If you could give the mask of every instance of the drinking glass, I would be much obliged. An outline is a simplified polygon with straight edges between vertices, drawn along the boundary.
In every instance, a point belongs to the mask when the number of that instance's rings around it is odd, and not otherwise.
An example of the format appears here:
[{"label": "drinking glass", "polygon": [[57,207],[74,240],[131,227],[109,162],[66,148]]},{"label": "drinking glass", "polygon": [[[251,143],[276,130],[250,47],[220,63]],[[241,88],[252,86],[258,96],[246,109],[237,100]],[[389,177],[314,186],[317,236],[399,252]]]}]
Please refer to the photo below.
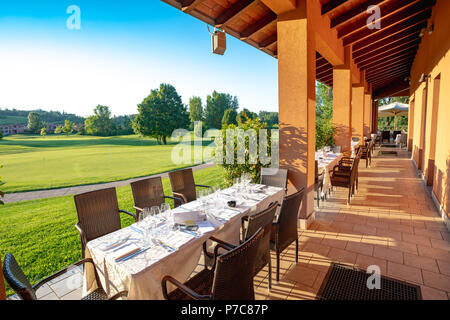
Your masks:
[{"label": "drinking glass", "polygon": [[160,209],[159,206],[152,206],[150,209],[150,215],[153,216],[158,215],[160,213]]},{"label": "drinking glass", "polygon": [[145,220],[145,219],[151,215],[150,210],[150,208],[144,208],[142,212],[139,213],[138,217],[138,221],[141,222]]}]

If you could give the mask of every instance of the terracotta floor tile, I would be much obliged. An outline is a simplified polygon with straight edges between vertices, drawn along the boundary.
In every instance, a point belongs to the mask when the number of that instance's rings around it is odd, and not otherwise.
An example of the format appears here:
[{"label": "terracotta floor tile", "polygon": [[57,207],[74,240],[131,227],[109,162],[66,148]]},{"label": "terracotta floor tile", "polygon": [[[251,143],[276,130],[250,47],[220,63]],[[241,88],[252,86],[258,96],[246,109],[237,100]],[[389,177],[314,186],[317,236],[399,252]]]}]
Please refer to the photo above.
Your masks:
[{"label": "terracotta floor tile", "polygon": [[377,258],[379,258],[398,263],[402,264],[403,262],[403,253],[399,251],[387,248],[380,247],[375,245],[374,249],[373,256]]},{"label": "terracotta floor tile", "polygon": [[448,292],[450,292],[450,277],[445,275],[428,271],[424,270],[422,272],[425,285],[436,289],[441,290]]},{"label": "terracotta floor tile", "polygon": [[417,245],[413,243],[410,243],[402,241],[394,240],[396,241],[389,241],[389,248],[394,250],[411,253],[414,254],[418,254],[418,252]]},{"label": "terracotta floor tile", "polygon": [[286,278],[289,280],[303,284],[312,287],[319,273],[318,271],[314,270],[313,269],[298,265],[294,267],[286,274]]},{"label": "terracotta floor tile", "polygon": [[431,239],[439,239],[439,240],[443,239],[442,235],[440,231],[430,230],[423,228],[414,228],[414,234],[422,236],[425,236]]},{"label": "terracotta floor tile", "polygon": [[436,259],[445,261],[450,262],[450,255],[448,251],[437,248],[427,247],[428,246],[417,245],[418,251],[420,256],[424,256],[429,257]]},{"label": "terracotta floor tile", "polygon": [[353,252],[351,252],[347,250],[336,248],[332,248],[329,253],[328,256],[330,259],[336,262],[354,264],[356,260],[357,254]]},{"label": "terracotta floor tile", "polygon": [[410,266],[412,266],[418,268],[435,272],[439,272],[439,269],[436,260],[431,258],[408,253],[404,253],[404,264]]},{"label": "terracotta floor tile", "polygon": [[448,300],[448,297],[445,291],[438,290],[427,286],[422,285],[421,288],[422,299],[425,300]]},{"label": "terracotta floor tile", "polygon": [[349,242],[347,245],[346,250],[349,251],[354,252],[365,255],[370,256],[372,256],[374,248],[374,246],[373,245],[361,243]]},{"label": "terracotta floor tile", "polygon": [[430,239],[431,243],[431,246],[434,248],[438,248],[444,250],[450,251],[450,242],[446,240]]},{"label": "terracotta floor tile", "polygon": [[316,297],[318,290],[309,286],[304,285],[300,283],[296,283],[292,290],[291,291],[288,300],[312,300],[316,299]]},{"label": "terracotta floor tile", "polygon": [[402,279],[408,282],[412,282],[418,284],[423,284],[422,274],[421,269],[391,262],[389,260],[388,265],[388,270],[387,272],[388,276],[397,278],[398,279]]},{"label": "terracotta floor tile", "polygon": [[431,246],[430,238],[426,236],[413,234],[407,233],[402,233],[402,240],[406,242],[424,245],[427,246]]},{"label": "terracotta floor tile", "polygon": [[325,258],[330,250],[330,247],[328,246],[312,242],[309,242],[304,246],[303,251],[304,253],[308,253],[308,252],[312,254],[312,256],[325,256]]},{"label": "terracotta floor tile", "polygon": [[437,262],[439,269],[440,273],[444,274],[445,275],[450,276],[450,262],[445,261],[437,260]]}]

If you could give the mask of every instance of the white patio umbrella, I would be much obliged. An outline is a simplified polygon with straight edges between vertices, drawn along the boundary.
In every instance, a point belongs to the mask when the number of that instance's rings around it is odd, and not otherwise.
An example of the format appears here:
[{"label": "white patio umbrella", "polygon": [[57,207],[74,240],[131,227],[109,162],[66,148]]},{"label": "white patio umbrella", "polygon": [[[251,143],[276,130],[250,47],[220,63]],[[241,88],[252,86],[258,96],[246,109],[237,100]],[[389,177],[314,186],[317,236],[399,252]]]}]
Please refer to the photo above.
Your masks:
[{"label": "white patio umbrella", "polygon": [[396,102],[388,105],[380,106],[378,109],[378,116],[379,118],[388,117],[394,117],[394,128],[396,131],[397,127],[397,116],[408,116],[409,105],[401,103]]}]

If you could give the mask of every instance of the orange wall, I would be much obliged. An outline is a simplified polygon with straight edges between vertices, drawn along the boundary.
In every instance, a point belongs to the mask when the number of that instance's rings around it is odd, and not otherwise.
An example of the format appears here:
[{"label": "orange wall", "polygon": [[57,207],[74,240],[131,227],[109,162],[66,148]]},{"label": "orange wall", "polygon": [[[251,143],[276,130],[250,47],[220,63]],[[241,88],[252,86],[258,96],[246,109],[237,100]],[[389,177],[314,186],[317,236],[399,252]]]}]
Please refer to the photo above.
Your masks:
[{"label": "orange wall", "polygon": [[[433,184],[433,192],[446,214],[450,217],[450,93],[450,39],[449,35],[450,23],[448,16],[450,9],[450,0],[438,0],[433,10],[429,25],[434,24],[434,30],[432,34],[425,33],[414,61],[411,71],[411,82],[410,95],[414,100],[412,146],[413,160],[420,165],[425,177],[434,177],[429,182]],[[422,73],[430,75],[426,82],[419,83],[419,79]],[[440,89],[437,93],[435,79],[440,76]],[[421,152],[424,156],[424,161],[421,161]],[[424,135],[426,143],[421,142]]]}]

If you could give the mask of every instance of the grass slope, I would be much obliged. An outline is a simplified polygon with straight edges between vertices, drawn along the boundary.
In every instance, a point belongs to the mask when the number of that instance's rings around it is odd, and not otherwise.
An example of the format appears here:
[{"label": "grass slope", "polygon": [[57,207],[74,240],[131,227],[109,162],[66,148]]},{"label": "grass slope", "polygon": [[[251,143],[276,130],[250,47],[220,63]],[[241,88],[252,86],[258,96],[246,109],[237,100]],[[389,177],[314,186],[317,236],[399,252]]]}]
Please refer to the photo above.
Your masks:
[{"label": "grass slope", "polygon": [[[20,265],[33,284],[47,276],[81,259],[81,250],[79,234],[74,226],[77,220],[77,215],[72,195],[54,198],[13,203],[0,206],[0,255],[3,259],[6,253],[10,252],[14,254]],[[195,181],[200,184],[217,185],[222,184],[222,169],[218,167],[213,167],[194,172]],[[130,186],[117,188],[117,194],[120,208],[134,213],[133,200]],[[122,228],[133,223],[132,217],[122,214]],[[163,181],[164,190],[166,195],[171,195],[170,181],[166,177]],[[7,286],[7,295],[13,294],[12,289]]]},{"label": "grass slope", "polygon": [[[69,136],[53,135],[44,137],[29,135],[17,135],[0,139],[0,162],[3,166],[0,173],[5,184],[1,189],[6,192],[16,192],[47,189],[115,181],[169,171],[174,169],[193,165],[194,163],[175,164],[172,160],[172,151],[178,142],[172,142],[167,145],[158,145],[156,140],[134,136],[102,137],[94,137],[73,135]],[[211,141],[203,141],[204,146],[209,145]],[[191,156],[192,160],[195,153],[192,150]]]}]

